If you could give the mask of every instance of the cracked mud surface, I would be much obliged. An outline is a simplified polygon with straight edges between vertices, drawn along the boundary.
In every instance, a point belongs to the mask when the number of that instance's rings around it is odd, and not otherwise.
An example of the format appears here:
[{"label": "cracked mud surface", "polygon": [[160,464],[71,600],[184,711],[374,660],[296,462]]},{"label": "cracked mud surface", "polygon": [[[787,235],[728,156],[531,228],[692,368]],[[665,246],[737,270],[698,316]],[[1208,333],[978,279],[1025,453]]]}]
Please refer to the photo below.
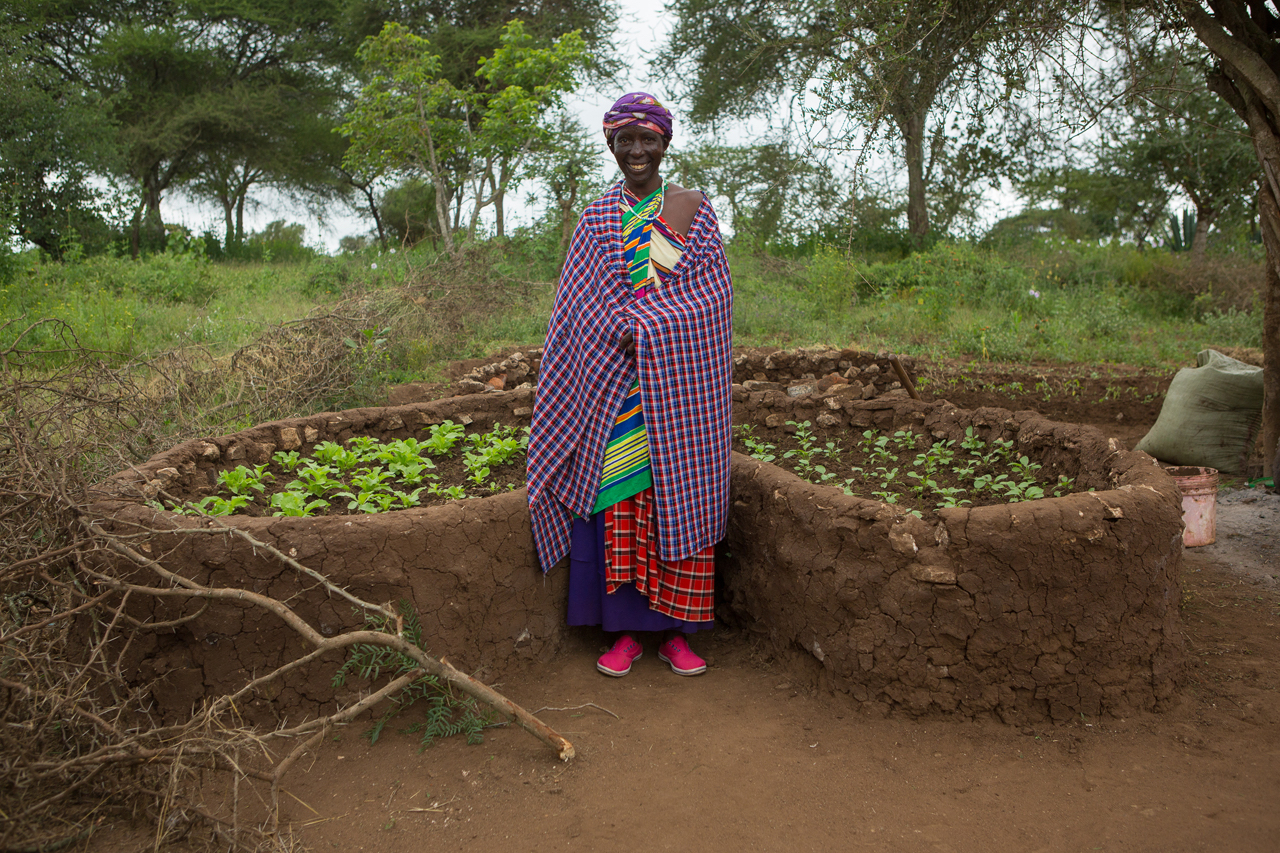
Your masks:
[{"label": "cracked mud surface", "polygon": [[[811,674],[769,654],[740,630],[720,628],[694,642],[711,666],[703,677],[679,679],[658,660],[653,637],[629,677],[608,679],[593,669],[602,638],[591,631],[572,631],[558,655],[498,684],[499,689],[531,710],[552,707],[539,715],[576,744],[580,758],[565,766],[520,730],[494,728],[479,747],[451,740],[419,753],[415,737],[388,731],[375,747],[359,736],[365,724],[353,724],[286,779],[285,818],[308,849],[393,853],[429,850],[680,850],[1050,851],[1275,851],[1280,830],[1280,628],[1280,497],[1230,491],[1219,496],[1217,543],[1185,551],[1182,563],[1182,632],[1187,646],[1187,672],[1174,706],[1164,713],[1019,726],[986,719],[973,721],[884,719],[860,713],[848,697],[813,689]],[[1103,414],[1130,447],[1155,418],[1137,399],[1131,409]],[[140,849],[143,844],[109,831],[99,835],[95,849]],[[1037,409],[1036,400],[972,403],[947,396],[958,405]]]}]

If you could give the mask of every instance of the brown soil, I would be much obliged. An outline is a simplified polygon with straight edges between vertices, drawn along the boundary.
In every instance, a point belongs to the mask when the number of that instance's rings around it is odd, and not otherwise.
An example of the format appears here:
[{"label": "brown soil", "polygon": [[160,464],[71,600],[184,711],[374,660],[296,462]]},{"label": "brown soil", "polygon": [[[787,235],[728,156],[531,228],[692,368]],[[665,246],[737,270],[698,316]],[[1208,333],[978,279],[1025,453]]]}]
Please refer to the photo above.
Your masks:
[{"label": "brown soil", "polygon": [[[989,721],[875,719],[854,711],[850,700],[812,688],[812,674],[766,656],[745,632],[723,626],[692,641],[710,667],[698,678],[679,678],[657,659],[654,637],[629,677],[608,679],[593,668],[604,641],[597,631],[577,630],[561,655],[497,686],[572,740],[580,757],[565,765],[519,729],[494,728],[478,747],[454,738],[420,752],[415,736],[392,731],[415,720],[412,708],[372,746],[360,734],[368,722],[351,725],[287,776],[282,802],[289,829],[308,849],[392,853],[429,850],[654,850],[1081,851],[1275,851],[1280,833],[1280,597],[1274,545],[1280,498],[1224,500],[1217,544],[1186,551],[1183,563],[1183,621],[1190,667],[1179,703],[1165,714],[1020,727]],[[954,371],[929,371],[925,390],[966,409],[987,405],[1039,411],[1056,420],[1095,424],[1132,446],[1155,419],[1167,375],[1112,368],[1098,381],[1081,371],[1041,368],[976,372],[960,367],[958,383],[939,387]],[[1054,395],[1031,390],[1046,377],[1080,380],[1087,393]],[[99,834],[96,849],[140,849],[110,829]]]},{"label": "brown soil", "polygon": [[1187,554],[1184,617],[1193,660],[1186,693],[1179,707],[1165,715],[1017,729],[998,722],[906,721],[860,717],[839,699],[805,688],[794,672],[752,655],[750,639],[727,629],[695,642],[711,663],[707,675],[677,678],[656,658],[654,641],[626,679],[605,678],[593,669],[599,638],[583,638],[569,654],[501,688],[531,708],[555,707],[540,714],[575,743],[580,758],[562,766],[539,744],[517,729],[492,730],[479,747],[454,739],[420,752],[413,735],[390,734],[371,747],[354,725],[289,782],[286,808],[295,830],[313,849],[404,851],[439,850],[698,850],[1073,851],[1272,851],[1280,835],[1280,813],[1274,807],[1280,783],[1280,715],[1275,702],[1280,680],[1280,597],[1242,580],[1215,556]]}]

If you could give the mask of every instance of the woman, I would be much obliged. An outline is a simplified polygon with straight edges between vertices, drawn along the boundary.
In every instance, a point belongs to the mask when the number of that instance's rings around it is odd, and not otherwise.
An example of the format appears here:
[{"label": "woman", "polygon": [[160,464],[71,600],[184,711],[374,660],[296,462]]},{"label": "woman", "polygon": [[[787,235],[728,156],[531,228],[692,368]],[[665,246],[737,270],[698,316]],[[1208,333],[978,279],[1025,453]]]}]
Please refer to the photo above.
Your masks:
[{"label": "woman", "polygon": [[731,281],[716,218],[704,194],[674,185],[661,177],[660,166],[672,136],[671,114],[649,94],[625,94],[605,116],[603,133],[624,177],[587,208],[576,229],[559,285],[539,372],[528,459],[529,498],[535,541],[544,572],[570,552],[569,625],[597,625],[621,635],[596,665],[606,675],[625,676],[642,651],[637,632],[666,632],[658,656],[682,676],[705,672],[705,662],[691,651],[684,635],[713,627],[714,545],[723,535],[727,515],[730,441]]}]

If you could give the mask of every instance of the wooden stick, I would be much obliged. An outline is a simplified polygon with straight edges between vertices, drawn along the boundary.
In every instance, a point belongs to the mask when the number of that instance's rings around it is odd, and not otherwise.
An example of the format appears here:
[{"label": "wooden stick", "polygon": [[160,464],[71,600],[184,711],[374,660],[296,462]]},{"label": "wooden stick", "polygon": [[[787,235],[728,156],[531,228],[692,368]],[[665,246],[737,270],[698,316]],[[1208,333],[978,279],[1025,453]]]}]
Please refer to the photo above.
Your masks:
[{"label": "wooden stick", "polygon": [[903,388],[906,389],[912,399],[921,400],[920,396],[907,372],[896,355],[890,355],[888,359]]},{"label": "wooden stick", "polygon": [[[375,631],[353,631],[327,639],[286,605],[271,597],[240,588],[210,588],[177,574],[102,530],[96,523],[88,522],[91,532],[103,539],[110,549],[154,573],[174,587],[158,588],[128,583],[100,573],[89,571],[101,582],[119,591],[140,593],[160,597],[197,598],[234,601],[255,605],[273,613],[318,650],[340,649],[358,643],[383,645],[410,658],[424,671],[457,687],[509,719],[556,751],[561,760],[567,761],[577,754],[572,744],[523,708],[496,691],[453,667],[447,660],[435,658],[401,636]],[[207,713],[225,706],[215,701]]]}]

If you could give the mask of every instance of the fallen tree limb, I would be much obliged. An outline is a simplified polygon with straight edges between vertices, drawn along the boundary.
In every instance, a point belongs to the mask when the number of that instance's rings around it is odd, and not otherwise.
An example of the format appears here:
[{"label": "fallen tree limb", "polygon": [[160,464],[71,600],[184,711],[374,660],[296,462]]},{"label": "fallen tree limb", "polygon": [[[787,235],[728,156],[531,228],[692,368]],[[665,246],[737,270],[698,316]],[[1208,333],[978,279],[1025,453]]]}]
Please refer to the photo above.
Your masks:
[{"label": "fallen tree limb", "polygon": [[[139,566],[148,569],[172,587],[161,588],[129,583],[98,572],[90,572],[99,582],[123,593],[137,593],[164,598],[208,599],[232,601],[253,605],[273,613],[316,649],[307,658],[329,651],[343,649],[356,644],[382,645],[412,660],[425,672],[459,689],[513,722],[556,751],[559,758],[566,761],[576,756],[572,744],[523,708],[496,691],[455,668],[444,659],[437,659],[400,635],[368,630],[350,632],[334,637],[325,637],[285,604],[271,597],[239,588],[215,588],[207,587],[171,571],[155,560],[143,554],[104,530],[96,522],[86,521],[89,530],[112,550]],[[215,716],[231,705],[230,697],[222,697],[210,706],[208,713]]]}]

